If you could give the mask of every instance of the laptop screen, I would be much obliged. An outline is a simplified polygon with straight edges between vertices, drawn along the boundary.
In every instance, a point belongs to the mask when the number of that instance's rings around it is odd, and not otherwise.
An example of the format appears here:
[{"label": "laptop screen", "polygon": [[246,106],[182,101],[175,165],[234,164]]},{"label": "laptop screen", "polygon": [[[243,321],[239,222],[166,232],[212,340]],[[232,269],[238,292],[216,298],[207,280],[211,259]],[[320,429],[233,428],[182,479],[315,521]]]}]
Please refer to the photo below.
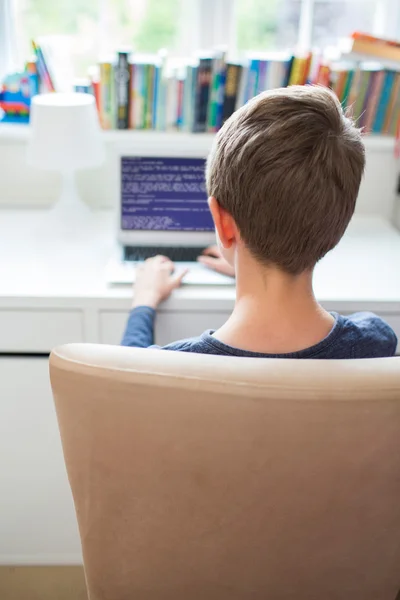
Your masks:
[{"label": "laptop screen", "polygon": [[205,159],[193,158],[159,157],[121,157],[121,226],[123,230],[196,231],[213,231],[214,227],[207,203],[207,196],[205,184]]}]

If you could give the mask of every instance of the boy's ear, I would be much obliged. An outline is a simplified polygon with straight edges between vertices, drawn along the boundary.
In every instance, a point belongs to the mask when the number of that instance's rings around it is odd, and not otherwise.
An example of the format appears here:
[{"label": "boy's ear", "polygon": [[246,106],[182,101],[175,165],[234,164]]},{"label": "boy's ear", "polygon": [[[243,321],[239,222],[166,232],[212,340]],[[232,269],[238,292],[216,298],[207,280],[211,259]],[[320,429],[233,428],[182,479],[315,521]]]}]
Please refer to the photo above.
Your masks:
[{"label": "boy's ear", "polygon": [[226,210],[221,207],[215,197],[209,197],[208,202],[209,206],[214,222],[218,237],[223,247],[229,249],[236,240],[237,236],[237,227],[231,215]]}]

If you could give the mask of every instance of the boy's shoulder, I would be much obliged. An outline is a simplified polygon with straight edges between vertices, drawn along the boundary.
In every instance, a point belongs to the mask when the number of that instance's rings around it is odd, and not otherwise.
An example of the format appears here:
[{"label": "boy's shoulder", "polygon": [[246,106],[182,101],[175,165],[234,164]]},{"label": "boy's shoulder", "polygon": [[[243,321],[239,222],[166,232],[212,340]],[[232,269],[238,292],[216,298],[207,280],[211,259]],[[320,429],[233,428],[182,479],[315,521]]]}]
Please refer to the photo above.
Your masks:
[{"label": "boy's shoulder", "polygon": [[237,356],[247,356],[271,358],[305,358],[328,359],[376,358],[394,356],[397,346],[397,338],[391,327],[381,318],[370,312],[360,312],[347,316],[334,314],[336,322],[330,334],[322,341],[313,347],[289,354],[283,355],[264,355],[232,348],[224,344],[212,336],[213,331],[206,331],[201,336],[178,341],[162,348],[168,350],[183,352]]},{"label": "boy's shoulder", "polygon": [[372,358],[392,356],[395,354],[397,346],[397,338],[392,328],[381,318],[370,312],[359,312],[345,317],[341,316],[340,318],[342,326],[342,342],[351,346],[352,352],[352,358]]}]

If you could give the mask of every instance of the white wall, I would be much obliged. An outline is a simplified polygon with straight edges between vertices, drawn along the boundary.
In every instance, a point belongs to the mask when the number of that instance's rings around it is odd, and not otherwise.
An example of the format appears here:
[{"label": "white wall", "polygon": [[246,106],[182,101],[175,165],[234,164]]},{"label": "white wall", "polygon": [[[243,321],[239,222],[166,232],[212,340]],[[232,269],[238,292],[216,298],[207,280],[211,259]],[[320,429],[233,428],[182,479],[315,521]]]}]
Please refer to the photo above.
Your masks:
[{"label": "white wall", "polygon": [[[29,130],[25,127],[2,125],[0,129],[0,207],[39,207],[48,206],[57,199],[60,191],[60,178],[58,174],[37,170],[27,166],[25,158],[27,138]],[[181,145],[194,144],[199,150],[199,154],[207,152],[213,136],[199,135],[188,136],[183,134],[148,132],[104,132],[107,158],[105,163],[101,168],[79,172],[77,182],[82,198],[91,206],[101,208],[111,207],[116,200],[115,178],[116,174],[116,150],[120,147],[133,153],[139,153],[144,150],[156,153],[162,151],[162,147],[170,146],[176,149]],[[361,188],[356,211],[359,214],[379,214],[385,218],[392,220],[395,213],[397,180],[400,172],[400,162],[394,158],[394,140],[389,138],[366,138],[367,164],[365,176]]]}]

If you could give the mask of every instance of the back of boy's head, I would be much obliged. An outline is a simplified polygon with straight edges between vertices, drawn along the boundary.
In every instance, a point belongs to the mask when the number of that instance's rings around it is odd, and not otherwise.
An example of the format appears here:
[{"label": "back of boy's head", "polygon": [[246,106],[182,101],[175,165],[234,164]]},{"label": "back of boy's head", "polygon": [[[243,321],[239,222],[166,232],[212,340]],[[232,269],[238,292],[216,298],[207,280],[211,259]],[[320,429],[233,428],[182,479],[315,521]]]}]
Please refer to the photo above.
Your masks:
[{"label": "back of boy's head", "polygon": [[312,268],[342,237],[353,214],[365,163],[365,150],[360,132],[344,114],[337,97],[329,89],[319,86],[294,86],[262,93],[233,114],[217,134],[207,165],[207,186],[209,195],[215,197],[222,208],[231,214],[236,223],[243,241],[255,258],[267,265],[273,265],[288,273],[295,275]]}]

